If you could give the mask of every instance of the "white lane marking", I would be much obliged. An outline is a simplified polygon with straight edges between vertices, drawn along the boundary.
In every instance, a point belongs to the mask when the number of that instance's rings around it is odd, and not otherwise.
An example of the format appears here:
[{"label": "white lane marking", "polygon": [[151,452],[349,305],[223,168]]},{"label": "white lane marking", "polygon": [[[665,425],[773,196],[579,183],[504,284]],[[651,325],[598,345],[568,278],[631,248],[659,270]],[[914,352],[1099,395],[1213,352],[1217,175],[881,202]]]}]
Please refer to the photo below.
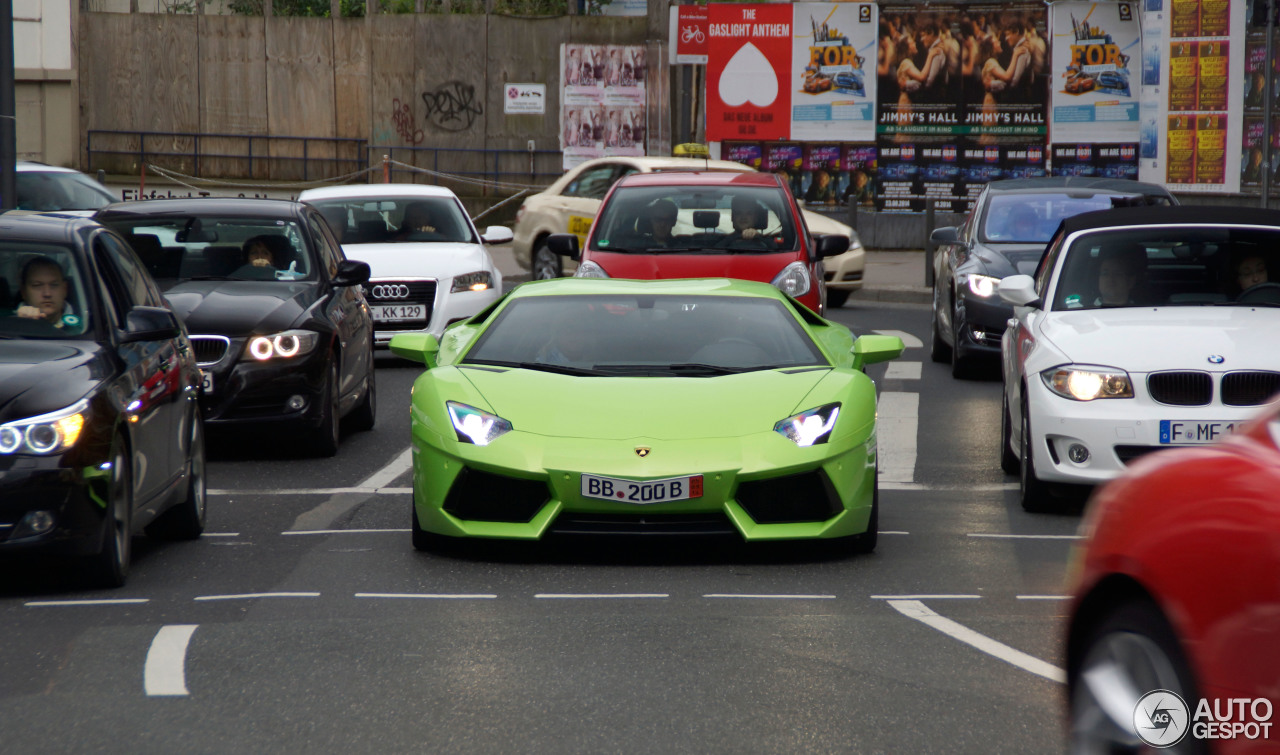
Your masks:
[{"label": "white lane marking", "polygon": [[411,530],[407,528],[396,529],[392,528],[387,529],[355,529],[345,530],[337,529],[301,531],[293,530],[280,532],[280,534],[285,536],[308,535],[320,535],[339,534],[360,533],[364,534],[371,533],[407,533]]},{"label": "white lane marking", "polygon": [[344,495],[351,494],[374,495],[403,495],[412,493],[412,487],[385,487],[381,488],[363,487],[344,487],[340,488],[269,489],[210,489],[206,492],[210,495],[228,496],[237,495],[270,496],[321,495]]},{"label": "white lane marking", "polygon": [[952,492],[959,491],[988,492],[1019,489],[1018,483],[1007,483],[980,485],[941,485],[907,482],[886,482],[882,473],[880,484],[880,490],[909,491]]},{"label": "white lane marking", "polygon": [[241,533],[218,533],[206,532],[201,534],[201,537],[210,538],[239,537]]},{"label": "white lane marking", "polygon": [[273,592],[269,593],[234,594],[224,595],[219,595],[197,596],[192,600],[199,601],[210,601],[267,598],[305,598],[320,597],[320,592]]},{"label": "white lane marking", "polygon": [[1015,597],[1018,600],[1051,601],[1057,601],[1070,600],[1072,596],[1058,595],[1019,595]]},{"label": "white lane marking", "polygon": [[886,531],[882,530],[878,532],[881,535],[909,535],[910,533],[906,531]]},{"label": "white lane marking", "polygon": [[937,614],[918,600],[889,600],[889,604],[900,613],[935,629],[974,648],[1029,672],[1058,683],[1065,683],[1066,678],[1064,670],[972,630],[958,623]]},{"label": "white lane marking", "polygon": [[909,333],[899,330],[874,330],[873,332],[883,335],[896,336],[902,340],[906,348],[923,348],[923,343],[920,339]]},{"label": "white lane marking", "polygon": [[787,600],[791,599],[800,600],[807,600],[811,599],[828,600],[834,599],[838,596],[832,595],[814,594],[710,594],[704,594],[702,598],[727,598],[731,599],[740,598],[746,599]]},{"label": "white lane marking", "polygon": [[381,488],[389,484],[412,467],[412,449],[408,446],[398,456],[382,468],[361,482],[357,487]]},{"label": "white lane marking", "polygon": [[888,364],[884,377],[885,380],[917,380],[921,379],[922,373],[922,362],[905,362],[895,361]]},{"label": "white lane marking", "polygon": [[143,604],[148,603],[150,599],[144,598],[135,598],[131,599],[107,599],[85,600],[62,600],[28,601],[23,605],[34,607],[65,606],[121,605],[136,604]]},{"label": "white lane marking", "polygon": [[409,594],[387,593],[355,593],[356,598],[414,599],[442,599],[446,600],[483,599],[497,599],[497,594]]},{"label": "white lane marking", "polygon": [[668,598],[670,594],[643,594],[637,593],[615,594],[572,594],[540,593],[533,596],[538,599],[600,599],[623,598],[642,598],[646,599],[659,598]]},{"label": "white lane marking", "polygon": [[188,645],[198,625],[167,625],[161,627],[154,638],[147,655],[144,667],[144,688],[147,696],[185,696],[189,694],[185,681],[185,661]]},{"label": "white lane marking", "polygon": [[869,599],[890,601],[897,600],[927,600],[942,599],[981,599],[982,595],[970,594],[908,594],[904,595],[871,595]]},{"label": "white lane marking", "polygon": [[919,394],[912,392],[885,392],[880,393],[877,409],[876,429],[878,448],[879,478],[882,483],[911,483],[914,479],[917,451],[917,432],[919,409]]},{"label": "white lane marking", "polygon": [[999,539],[1020,539],[1043,540],[1081,540],[1084,536],[1076,535],[1051,535],[1017,534],[977,533],[969,533],[967,537],[976,538]]}]

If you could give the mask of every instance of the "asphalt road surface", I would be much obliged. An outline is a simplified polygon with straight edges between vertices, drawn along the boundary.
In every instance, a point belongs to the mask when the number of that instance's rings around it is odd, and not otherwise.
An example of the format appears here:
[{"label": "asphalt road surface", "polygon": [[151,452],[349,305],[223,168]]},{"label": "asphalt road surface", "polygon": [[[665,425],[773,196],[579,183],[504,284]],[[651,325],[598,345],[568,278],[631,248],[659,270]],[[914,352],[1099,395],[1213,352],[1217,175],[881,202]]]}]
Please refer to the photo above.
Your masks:
[{"label": "asphalt road surface", "polygon": [[314,460],[271,438],[214,437],[208,472],[211,497],[208,532],[199,542],[155,544],[138,538],[131,581],[119,591],[83,592],[54,564],[5,564],[0,587],[0,728],[4,752],[310,752],[555,753],[1062,752],[1065,748],[1062,628],[1064,576],[1080,515],[1029,515],[1018,507],[1015,482],[998,468],[1000,380],[954,381],[947,367],[928,362],[929,310],[923,305],[860,304],[856,300],[829,315],[859,332],[902,334],[909,348],[899,361],[870,368],[880,387],[881,537],[875,554],[852,557],[804,545],[755,549],[729,540],[589,541],[472,547],[446,554],[417,553],[411,546],[407,398],[418,367],[390,356],[378,358],[379,416],[375,431],[346,436],[337,459]]}]

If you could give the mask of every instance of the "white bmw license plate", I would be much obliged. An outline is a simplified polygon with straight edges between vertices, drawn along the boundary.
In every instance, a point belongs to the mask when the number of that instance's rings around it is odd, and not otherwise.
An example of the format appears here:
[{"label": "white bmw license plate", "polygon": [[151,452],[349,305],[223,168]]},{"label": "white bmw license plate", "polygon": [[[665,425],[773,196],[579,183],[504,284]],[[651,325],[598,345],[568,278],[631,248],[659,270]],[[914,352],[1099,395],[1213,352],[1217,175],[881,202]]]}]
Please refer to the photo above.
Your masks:
[{"label": "white bmw license plate", "polygon": [[697,475],[656,480],[637,481],[582,474],[581,479],[581,493],[582,497],[605,499],[638,504],[652,504],[703,497],[703,475]]},{"label": "white bmw license plate", "polygon": [[391,322],[423,321],[427,318],[425,305],[419,304],[411,305],[370,305],[373,321],[382,323]]},{"label": "white bmw license plate", "polygon": [[1212,443],[1220,440],[1234,431],[1236,423],[1228,421],[1189,421],[1161,420],[1160,425],[1160,444],[1197,444]]}]

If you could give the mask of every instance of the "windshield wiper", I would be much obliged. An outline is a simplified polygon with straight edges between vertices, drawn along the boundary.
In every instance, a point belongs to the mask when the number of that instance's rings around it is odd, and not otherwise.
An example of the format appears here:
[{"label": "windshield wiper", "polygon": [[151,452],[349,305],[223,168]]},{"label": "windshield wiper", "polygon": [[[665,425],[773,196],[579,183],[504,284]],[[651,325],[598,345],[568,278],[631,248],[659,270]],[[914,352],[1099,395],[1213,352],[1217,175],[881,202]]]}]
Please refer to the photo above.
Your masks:
[{"label": "windshield wiper", "polygon": [[731,367],[701,363],[677,363],[675,364],[604,364],[594,365],[597,370],[624,372],[647,373],[661,375],[674,373],[684,375],[721,375],[736,374],[763,369],[759,367]]},{"label": "windshield wiper", "polygon": [[599,376],[605,373],[597,369],[540,362],[524,361],[520,362],[501,360],[472,359],[461,364],[484,365],[544,371],[559,374],[578,376]]},{"label": "windshield wiper", "polygon": [[179,279],[182,281],[210,281],[217,280],[221,281],[238,280],[243,280],[243,279],[226,276],[221,276],[208,275],[204,276],[195,276]]}]

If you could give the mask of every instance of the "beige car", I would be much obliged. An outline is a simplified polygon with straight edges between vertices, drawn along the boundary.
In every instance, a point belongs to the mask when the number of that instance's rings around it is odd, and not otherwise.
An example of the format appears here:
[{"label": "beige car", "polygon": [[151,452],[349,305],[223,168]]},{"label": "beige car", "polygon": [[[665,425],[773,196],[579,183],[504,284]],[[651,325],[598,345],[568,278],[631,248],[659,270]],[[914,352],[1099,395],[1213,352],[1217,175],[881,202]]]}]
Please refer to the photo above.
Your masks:
[{"label": "beige car", "polygon": [[[544,279],[573,274],[577,263],[552,253],[545,245],[546,238],[553,233],[574,233],[583,245],[604,198],[616,180],[631,173],[669,171],[713,171],[754,172],[754,168],[737,162],[675,157],[607,157],[586,161],[568,171],[542,192],[526,198],[518,211],[512,245],[515,260],[523,269],[530,270],[534,279]],[[849,293],[862,287],[865,253],[856,233],[851,227],[818,213],[806,210],[804,214],[805,221],[812,233],[844,235],[850,237],[850,250],[843,255],[825,260],[828,307],[840,307],[847,299]]]}]

